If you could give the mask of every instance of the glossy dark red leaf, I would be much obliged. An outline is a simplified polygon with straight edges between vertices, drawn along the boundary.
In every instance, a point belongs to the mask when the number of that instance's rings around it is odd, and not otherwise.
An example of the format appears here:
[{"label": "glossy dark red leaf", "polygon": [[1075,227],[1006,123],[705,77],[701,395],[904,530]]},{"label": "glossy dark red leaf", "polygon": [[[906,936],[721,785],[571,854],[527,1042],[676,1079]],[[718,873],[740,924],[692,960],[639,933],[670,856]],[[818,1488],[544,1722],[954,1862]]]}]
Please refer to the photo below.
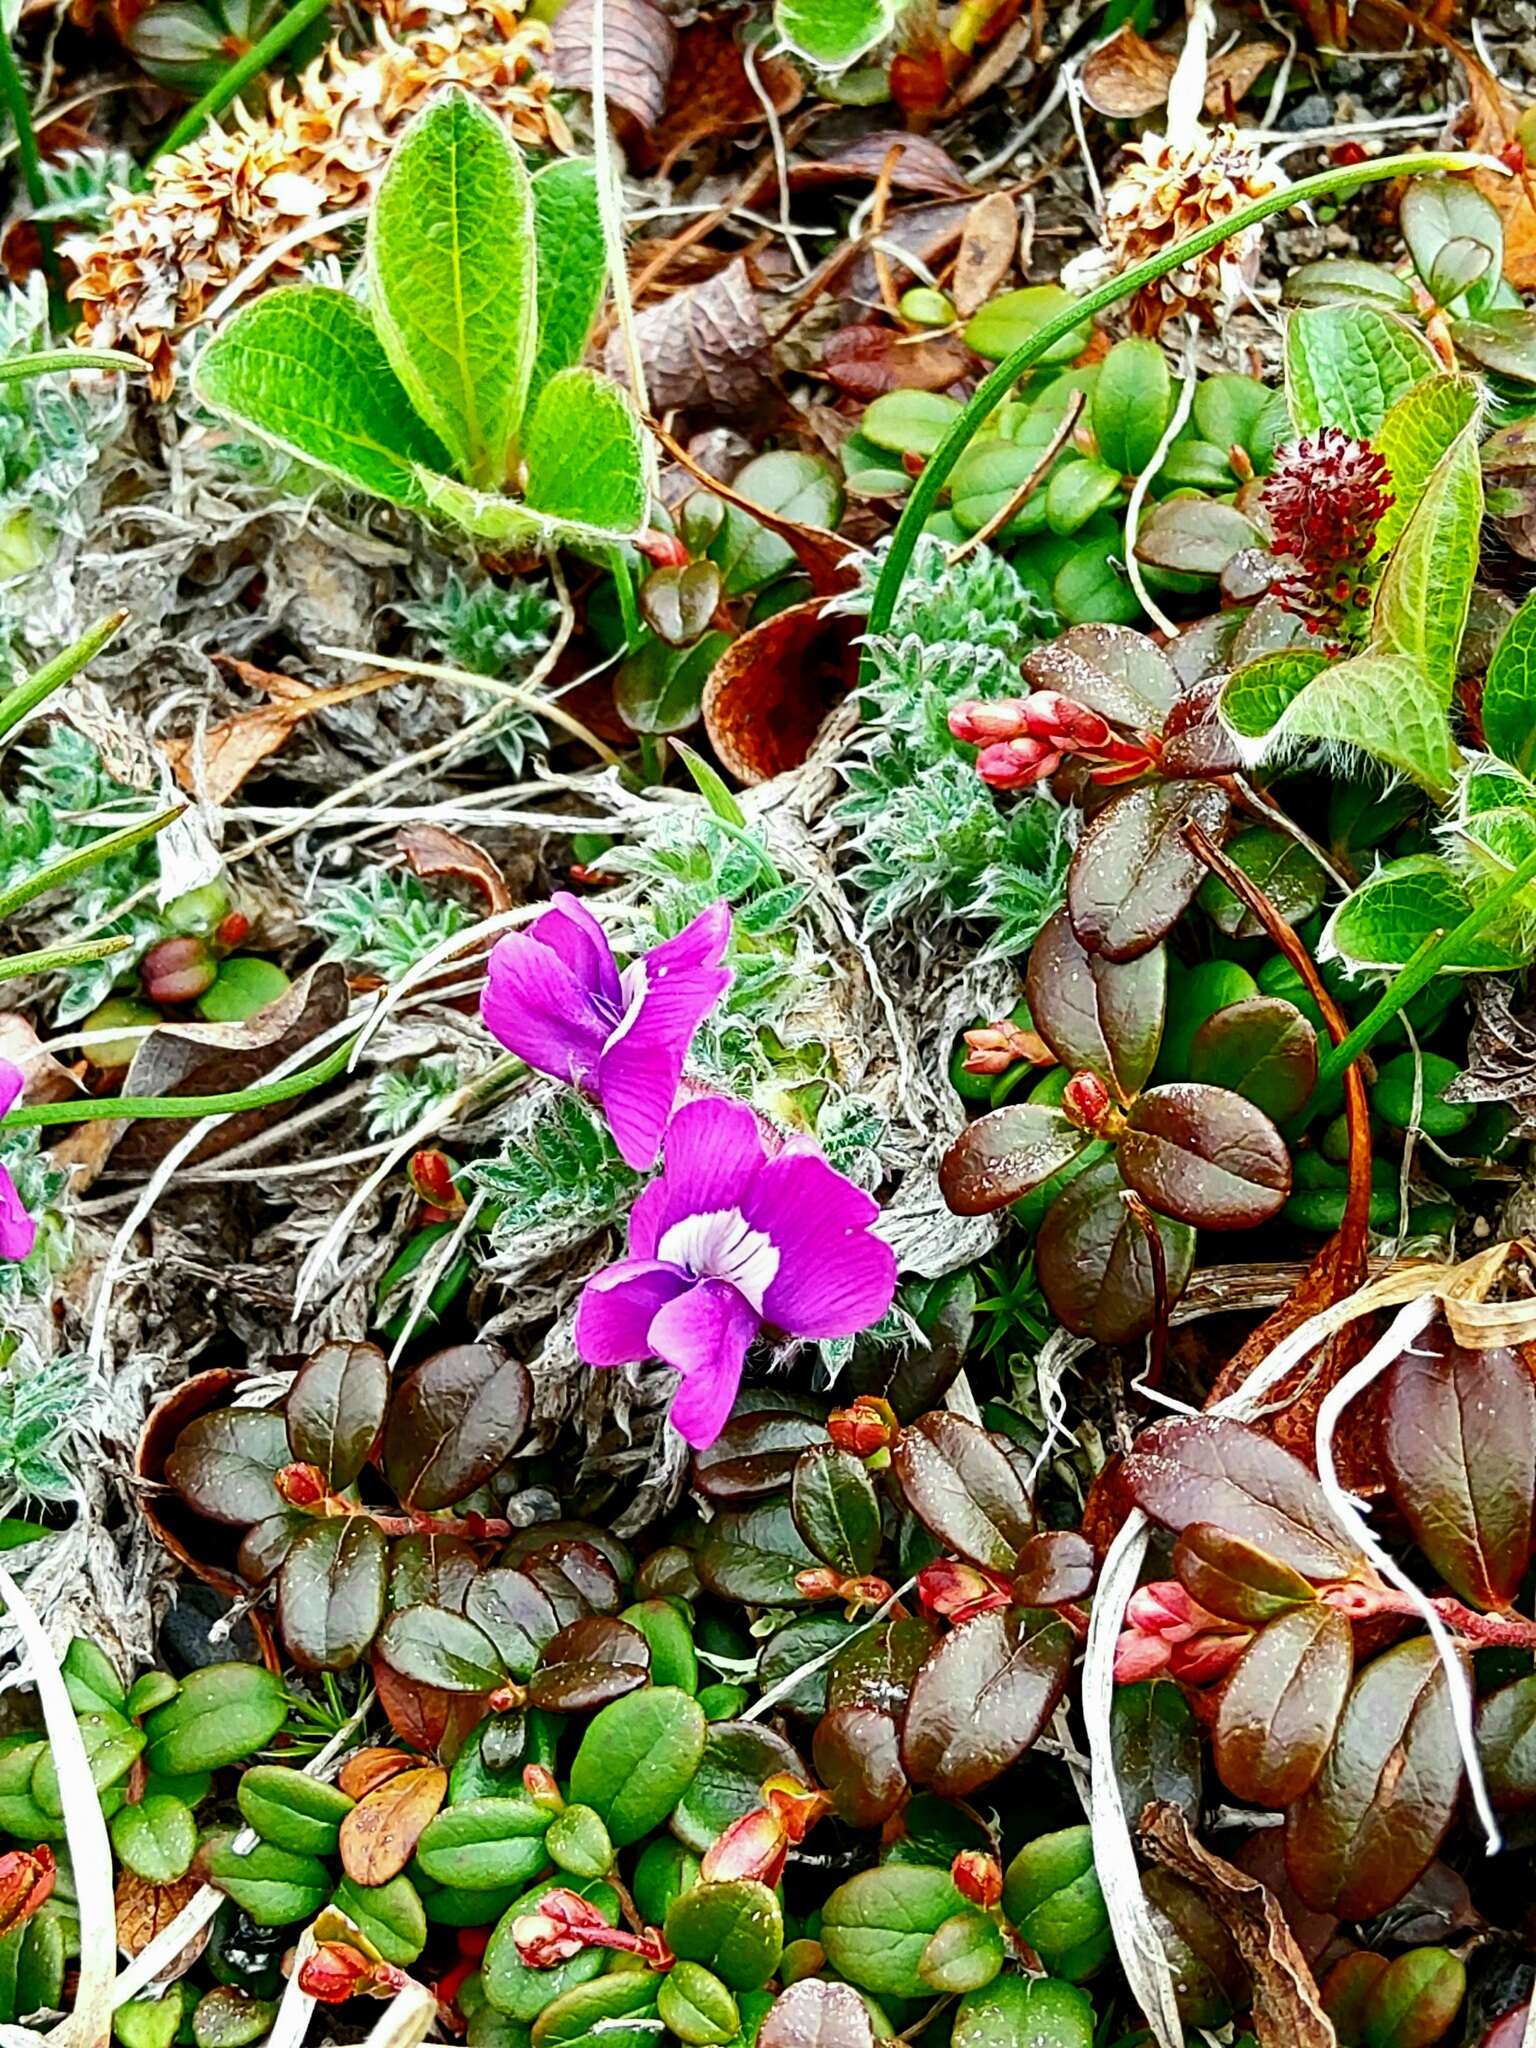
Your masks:
[{"label": "glossy dark red leaf", "polygon": [[[1105,1344],[1128,1344],[1152,1329],[1156,1307],[1155,1270],[1148,1236],[1127,1205],[1125,1184],[1112,1157],[1083,1169],[1051,1205],[1039,1230],[1036,1253],[1037,1273],[1051,1308],[1067,1329]],[[1157,1226],[1162,1246],[1167,1298],[1171,1304],[1183,1290],[1194,1262],[1195,1234],[1189,1225],[1159,1216]]]},{"label": "glossy dark red leaf", "polygon": [[1536,1676],[1527,1676],[1497,1690],[1481,1703],[1477,1726],[1478,1748],[1490,1796],[1497,1806],[1517,1810],[1536,1806]]},{"label": "glossy dark red leaf", "polygon": [[528,1687],[529,1703],[548,1712],[589,1712],[648,1683],[650,1670],[650,1648],[644,1636],[630,1625],[607,1616],[588,1616],[561,1630],[546,1646]]},{"label": "glossy dark red leaf", "polygon": [[813,1760],[817,1778],[830,1798],[836,1815],[850,1827],[867,1829],[879,1826],[902,1806],[910,1790],[902,1763],[897,1722],[890,1709],[869,1705],[846,1705],[830,1709],[819,1723],[813,1741]]},{"label": "glossy dark red leaf", "polygon": [[791,1512],[800,1535],[817,1556],[846,1577],[858,1577],[874,1570],[881,1537],[881,1505],[861,1457],[827,1442],[805,1452],[795,1466],[791,1492]]},{"label": "glossy dark red leaf", "polygon": [[1033,1532],[1032,1508],[1023,1483],[1000,1441],[976,1425],[948,1411],[934,1411],[903,1431],[892,1454],[894,1471],[908,1507],[943,1544],[972,1561],[1001,1571],[1011,1568],[1022,1545]]},{"label": "glossy dark red leaf", "polygon": [[1423,1635],[1376,1656],[1354,1681],[1334,1743],[1318,1780],[1286,1818],[1286,1863],[1296,1890],[1312,1908],[1364,1920],[1388,1909],[1406,1894],[1434,1856],[1453,1823],[1463,1771],[1452,1713],[1450,1686],[1431,1639]]},{"label": "glossy dark red leaf", "polygon": [[285,1403],[288,1442],[294,1460],[317,1466],[332,1489],[339,1491],[351,1485],[363,1468],[383,1422],[389,1389],[389,1370],[383,1353],[374,1344],[334,1342],[320,1347],[297,1373]]},{"label": "glossy dark red leaf", "polygon": [[1123,1481],[1133,1500],[1152,1518],[1178,1533],[1195,1523],[1210,1523],[1243,1538],[1315,1582],[1340,1581],[1350,1576],[1361,1560],[1335,1522],[1318,1480],[1300,1461],[1270,1439],[1226,1417],[1202,1416],[1158,1421],[1140,1435],[1124,1463]]},{"label": "glossy dark red leaf", "polygon": [[871,322],[846,326],[829,336],[823,351],[823,368],[828,378],[842,390],[867,400],[901,388],[933,392],[946,390],[973,368],[974,358],[958,339],[948,337],[916,338],[888,326]]},{"label": "glossy dark red leaf", "polygon": [[292,1660],[303,1670],[344,1671],[354,1665],[367,1651],[385,1618],[386,1541],[373,1520],[360,1515],[313,1520],[289,1547],[279,1575],[278,1626]]},{"label": "glossy dark red leaf", "polygon": [[998,1776],[1036,1741],[1064,1691],[1071,1668],[1076,1638],[1068,1625],[1048,1610],[1021,1610],[986,1612],[950,1631],[914,1680],[902,1728],[902,1755],[910,1779],[946,1798],[965,1798]]},{"label": "glossy dark red leaf", "polygon": [[525,1367],[492,1342],[455,1346],[428,1359],[407,1378],[391,1401],[384,1434],[383,1461],[386,1478],[403,1505],[433,1513],[456,1503],[495,1474],[521,1440],[531,1412],[533,1386]]},{"label": "glossy dark red leaf", "polygon": [[500,1567],[483,1572],[469,1589],[463,1605],[466,1616],[493,1643],[507,1671],[520,1682],[528,1681],[544,1649],[562,1626],[554,1606],[541,1586],[523,1570]]},{"label": "glossy dark red leaf", "polygon": [[935,1646],[936,1628],[921,1616],[900,1616],[870,1626],[840,1649],[831,1667],[828,1688],[828,1707],[872,1704],[888,1708],[903,1703],[918,1672]]},{"label": "glossy dark red leaf", "polygon": [[1260,1109],[1229,1090],[1184,1081],[1152,1089],[1131,1106],[1128,1129],[1116,1151],[1124,1181],[1159,1212],[1195,1226],[1211,1229],[1249,1228],[1269,1219],[1282,1207],[1291,1187],[1291,1159],[1280,1133]]},{"label": "glossy dark red leaf", "polygon": [[1232,1534],[1212,1523],[1199,1523],[1185,1529],[1174,1549],[1175,1573],[1190,1595],[1209,1611],[1227,1619],[1258,1627],[1297,1607],[1311,1603],[1317,1598],[1310,1583],[1294,1568],[1241,1537]]},{"label": "glossy dark red leaf", "polygon": [[1294,1005],[1279,997],[1256,996],[1219,1009],[1198,1028],[1191,1043],[1189,1072],[1194,1081],[1234,1091],[1272,1119],[1284,1121],[1301,1109],[1312,1095],[1318,1068],[1318,1039],[1312,1025]]},{"label": "glossy dark red leaf", "polygon": [[945,1153],[939,1172],[940,1190],[949,1209],[960,1215],[985,1215],[1008,1205],[1074,1160],[1090,1141],[1090,1133],[1071,1123],[1059,1109],[1042,1103],[1008,1104],[965,1125]]},{"label": "glossy dark red leaf", "polygon": [[1024,660],[1024,675],[1035,688],[1056,691],[1132,732],[1160,734],[1180,696],[1179,678],[1166,653],[1145,635],[1124,627],[1108,624],[1084,624],[1036,647]]},{"label": "glossy dark red leaf", "polygon": [[785,1491],[802,1450],[827,1440],[825,1425],[819,1416],[793,1411],[766,1410],[733,1416],[713,1444],[695,1454],[692,1468],[693,1486],[710,1501],[735,1503]]},{"label": "glossy dark red leaf", "polygon": [[284,1504],[275,1487],[274,1475],[288,1460],[288,1438],[282,1415],[276,1410],[253,1408],[217,1408],[193,1421],[181,1432],[165,1466],[166,1478],[191,1508],[215,1521],[235,1526],[258,1522],[283,1513]]},{"label": "glossy dark red leaf", "polygon": [[1334,1739],[1345,1704],[1354,1664],[1351,1625],[1335,1610],[1316,1602],[1278,1617],[1261,1630],[1240,1657],[1222,1689],[1215,1731],[1215,1758],[1219,1774],[1233,1797],[1264,1807],[1287,1807],[1303,1795],[1315,1780]]},{"label": "glossy dark red leaf", "polygon": [[1020,1549],[1012,1594],[1018,1605],[1029,1607],[1048,1607],[1085,1600],[1091,1594],[1096,1577],[1096,1557],[1091,1545],[1075,1531],[1051,1530],[1033,1536]]},{"label": "glossy dark red leaf", "polygon": [[1483,1608],[1506,1607],[1515,1597],[1536,1546],[1536,1381],[1519,1353],[1511,1348],[1465,1349],[1455,1344],[1444,1327],[1436,1324],[1391,1366],[1384,1384],[1382,1443],[1393,1497],[1430,1564],[1461,1598]]},{"label": "glossy dark red leaf", "polygon": [[1033,1026],[1062,1063],[1099,1074],[1126,1101],[1138,1093],[1152,1071],[1162,1035],[1166,990],[1166,954],[1158,947],[1133,961],[1118,963],[1087,952],[1075,935],[1065,910],[1049,920],[1032,947],[1026,979],[1026,993]]},{"label": "glossy dark red leaf", "polygon": [[1214,840],[1220,840],[1230,816],[1230,801],[1214,783],[1186,779],[1142,784],[1128,789],[1105,805],[1088,824],[1075,851],[1068,873],[1067,906],[1075,934],[1089,951],[1117,961],[1131,960],[1151,950],[1168,932],[1198,891],[1207,871],[1181,836],[1186,821],[1194,821]]}]

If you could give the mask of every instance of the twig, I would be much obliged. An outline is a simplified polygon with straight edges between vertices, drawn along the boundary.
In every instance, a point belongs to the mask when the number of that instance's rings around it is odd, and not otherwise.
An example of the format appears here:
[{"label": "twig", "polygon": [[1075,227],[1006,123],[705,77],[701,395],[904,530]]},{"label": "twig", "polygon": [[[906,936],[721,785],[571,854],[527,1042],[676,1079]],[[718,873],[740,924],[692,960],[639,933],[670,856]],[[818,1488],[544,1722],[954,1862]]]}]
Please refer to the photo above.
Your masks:
[{"label": "twig", "polygon": [[1003,505],[998,508],[977,531],[951,550],[947,557],[947,566],[952,568],[1006,527],[1030,499],[1070,437],[1086,403],[1086,393],[1078,390],[1071,393],[1062,420],[1034,468]]},{"label": "twig", "polygon": [[871,218],[871,253],[881,298],[887,312],[895,320],[901,320],[900,307],[889,257],[881,241],[894,173],[901,157],[903,145],[898,141],[886,151],[872,195]]}]

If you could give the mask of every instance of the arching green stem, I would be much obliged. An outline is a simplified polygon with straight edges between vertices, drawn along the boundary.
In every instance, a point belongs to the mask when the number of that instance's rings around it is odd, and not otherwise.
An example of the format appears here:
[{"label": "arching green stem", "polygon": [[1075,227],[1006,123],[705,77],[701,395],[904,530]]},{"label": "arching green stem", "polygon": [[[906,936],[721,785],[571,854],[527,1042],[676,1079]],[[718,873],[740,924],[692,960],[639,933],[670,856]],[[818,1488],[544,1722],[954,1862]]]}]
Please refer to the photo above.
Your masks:
[{"label": "arching green stem", "polygon": [[[1282,211],[1309,201],[1334,197],[1360,185],[1428,173],[1486,168],[1489,160],[1467,153],[1429,153],[1389,157],[1329,170],[1278,189],[1231,216],[1181,240],[1072,303],[1038,329],[988,374],[921,470],[891,538],[872,599],[867,631],[871,638],[887,630],[920,533],[956,463],[981,426],[1023,373],[1036,365],[1076,327],[1168,275],[1183,264]],[[866,646],[862,682],[870,680],[872,658]]]},{"label": "arching green stem", "polygon": [[141,1118],[197,1118],[205,1116],[238,1114],[270,1106],[299,1097],[335,1077],[345,1068],[356,1040],[350,1037],[314,1065],[288,1077],[224,1094],[159,1097],[113,1097],[24,1106],[0,1119],[0,1131],[89,1121]]},{"label": "arching green stem", "polygon": [[175,153],[197,137],[209,120],[218,114],[256,77],[328,10],[330,0],[298,0],[255,45],[248,49],[186,113],[150,155],[146,164],[152,164],[159,156]]}]

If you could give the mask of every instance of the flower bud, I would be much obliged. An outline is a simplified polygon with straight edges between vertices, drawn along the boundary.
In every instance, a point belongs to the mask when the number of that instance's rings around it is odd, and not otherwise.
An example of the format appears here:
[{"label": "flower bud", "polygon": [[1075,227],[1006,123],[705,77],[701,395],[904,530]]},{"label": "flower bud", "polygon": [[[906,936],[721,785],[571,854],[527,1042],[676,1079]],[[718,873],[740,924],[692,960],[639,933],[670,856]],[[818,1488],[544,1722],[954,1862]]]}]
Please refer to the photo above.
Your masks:
[{"label": "flower bud", "polygon": [[465,1200],[455,1185],[455,1165],[446,1153],[436,1149],[424,1149],[412,1154],[407,1171],[411,1185],[421,1200],[449,1216],[462,1215],[466,1206]]},{"label": "flower bud", "polygon": [[845,1602],[849,1618],[859,1609],[879,1607],[892,1598],[892,1588],[887,1581],[877,1576],[867,1575],[843,1580],[838,1588],[838,1596]]},{"label": "flower bud", "polygon": [[922,1568],[916,1576],[921,1603],[932,1612],[957,1622],[968,1620],[981,1613],[1003,1609],[1011,1605],[1011,1588],[1006,1580],[994,1572],[953,1559],[939,1559]]},{"label": "flower bud", "polygon": [[524,1791],[535,1804],[552,1813],[563,1812],[566,1803],[554,1775],[544,1765],[530,1764],[523,1767],[522,1778]]},{"label": "flower bud", "polygon": [[1026,732],[1065,750],[1076,749],[1095,751],[1107,745],[1113,737],[1111,727],[1101,715],[1055,691],[1035,691],[1023,700],[1022,709]]},{"label": "flower bud", "polygon": [[796,1844],[803,1840],[813,1825],[830,1810],[831,1802],[825,1793],[788,1772],[775,1774],[763,1782],[761,1793],[765,1804],[777,1817],[790,1841]]},{"label": "flower bud", "polygon": [[641,533],[634,541],[635,549],[659,567],[685,567],[690,559],[687,546],[676,536],[651,528]]},{"label": "flower bud", "polygon": [[988,1911],[1001,1900],[1003,1885],[1002,1871],[996,1857],[982,1851],[973,1849],[958,1852],[951,1864],[951,1878],[957,1890],[971,1903]]},{"label": "flower bud", "polygon": [[827,1420],[828,1433],[834,1446],[862,1458],[869,1458],[889,1448],[899,1430],[899,1423],[889,1403],[874,1396],[859,1396],[849,1408],[834,1410]]},{"label": "flower bud", "polygon": [[322,2004],[337,2005],[361,1995],[391,1996],[406,1984],[405,1972],[398,1967],[370,1957],[348,1943],[333,1940],[319,1943],[312,1954],[301,1964],[298,1974],[299,1988]]},{"label": "flower bud", "polygon": [[1026,730],[1021,699],[999,699],[995,700],[963,700],[952,707],[948,715],[949,732],[958,742],[980,746],[1009,740],[1024,734]]},{"label": "flower bud", "polygon": [[274,1487],[288,1506],[302,1509],[317,1507],[329,1497],[329,1490],[323,1475],[317,1467],[309,1463],[295,1462],[281,1467],[274,1476]]},{"label": "flower bud", "polygon": [[773,1887],[780,1880],[790,1841],[779,1817],[768,1808],[756,1809],[730,1823],[704,1854],[700,1875],[705,1882],[751,1880]]},{"label": "flower bud", "polygon": [[839,1596],[842,1584],[841,1575],[827,1567],[805,1569],[795,1575],[795,1587],[803,1598],[813,1601],[831,1599]]},{"label": "flower bud", "polygon": [[1048,742],[1031,736],[1023,736],[1002,743],[986,746],[978,756],[976,764],[979,775],[991,787],[1004,790],[1028,786],[1047,778],[1061,765],[1062,753],[1052,749]]},{"label": "flower bud", "polygon": [[513,1938],[520,1960],[529,1968],[551,1968],[570,1959],[592,1944],[592,1936],[613,1933],[604,1915],[573,1891],[559,1887],[544,1894],[534,1911],[520,1916],[513,1922]]},{"label": "flower bud", "polygon": [[1055,1055],[1038,1035],[1005,1018],[992,1024],[968,1030],[962,1035],[969,1050],[963,1063],[963,1071],[971,1074],[994,1075],[1002,1073],[1017,1062],[1024,1061],[1036,1065],[1051,1065]]},{"label": "flower bud", "polygon": [[197,934],[165,938],[149,949],[140,962],[141,985],[148,999],[158,1004],[178,1004],[194,1001],[211,987],[217,973],[217,961],[207,940]]},{"label": "flower bud", "polygon": [[53,1893],[56,1876],[56,1864],[51,1850],[45,1845],[38,1845],[33,1851],[13,1850],[0,1855],[0,1935],[8,1935],[33,1915]]},{"label": "flower bud", "polygon": [[1090,1132],[1099,1130],[1112,1105],[1107,1087],[1098,1076],[1086,1071],[1080,1071],[1072,1075],[1063,1092],[1061,1106],[1064,1115],[1079,1128]]},{"label": "flower bud", "polygon": [[1126,1608],[1125,1628],[1117,1642],[1114,1672],[1116,1683],[1131,1683],[1164,1673],[1189,1685],[1207,1684],[1226,1674],[1252,1639],[1253,1630],[1210,1613],[1175,1580],[1144,1585],[1133,1594]]},{"label": "flower bud", "polygon": [[213,935],[215,945],[222,952],[228,952],[239,946],[248,937],[251,927],[249,917],[242,912],[231,911],[220,920]]}]

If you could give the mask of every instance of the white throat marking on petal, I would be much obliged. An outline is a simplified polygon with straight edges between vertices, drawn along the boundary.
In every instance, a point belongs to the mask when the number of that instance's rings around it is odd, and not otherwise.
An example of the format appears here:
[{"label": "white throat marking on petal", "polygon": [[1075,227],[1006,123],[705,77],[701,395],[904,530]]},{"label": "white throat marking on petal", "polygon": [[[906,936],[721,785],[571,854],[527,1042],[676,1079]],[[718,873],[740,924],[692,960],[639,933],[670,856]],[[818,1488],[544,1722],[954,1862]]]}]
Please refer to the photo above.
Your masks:
[{"label": "white throat marking on petal", "polygon": [[692,1214],[671,1225],[658,1242],[655,1256],[661,1261],[682,1267],[698,1278],[715,1278],[733,1285],[761,1317],[764,1298],[780,1267],[780,1250],[765,1233],[751,1228],[737,1208]]}]

